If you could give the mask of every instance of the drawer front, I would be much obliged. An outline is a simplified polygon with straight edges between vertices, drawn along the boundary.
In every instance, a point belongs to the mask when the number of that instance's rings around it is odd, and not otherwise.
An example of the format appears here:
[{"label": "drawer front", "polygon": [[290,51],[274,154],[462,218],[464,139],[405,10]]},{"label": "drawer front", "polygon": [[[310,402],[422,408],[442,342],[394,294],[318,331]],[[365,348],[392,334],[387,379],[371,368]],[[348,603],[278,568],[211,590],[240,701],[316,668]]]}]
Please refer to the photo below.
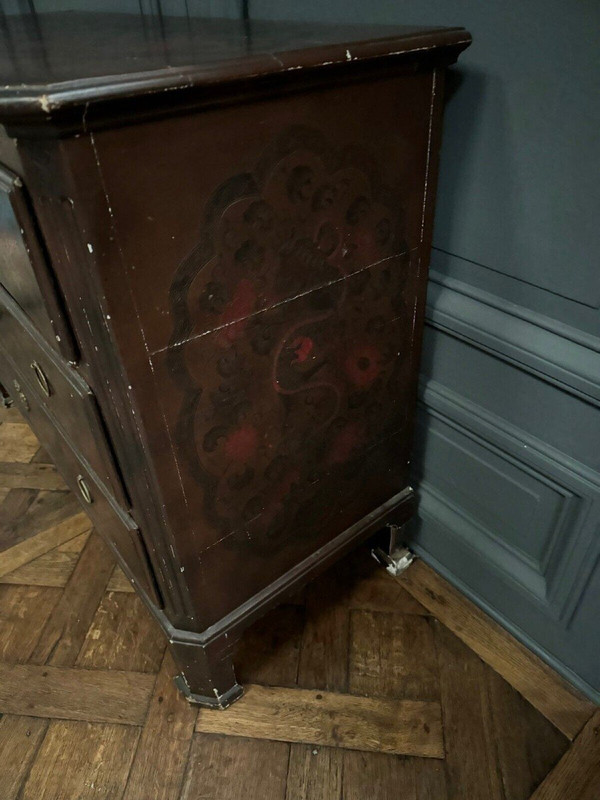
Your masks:
[{"label": "drawer front", "polygon": [[0,380],[16,406],[26,419],[40,441],[54,461],[70,489],[75,493],[95,527],[115,552],[129,577],[142,588],[156,605],[162,607],[142,537],[134,521],[115,501],[89,464],[75,453],[53,423],[45,408],[38,402],[32,383],[22,377],[10,360],[0,350]]},{"label": "drawer front", "polygon": [[73,448],[87,462],[120,504],[128,505],[128,501],[106,438],[103,425],[94,396],[87,384],[75,370],[56,355],[39,336],[26,316],[10,296],[0,286],[0,345],[13,363],[21,378],[32,386],[31,393],[37,404],[43,406],[55,425]]},{"label": "drawer front", "polygon": [[20,179],[0,166],[0,283],[20,306],[46,341],[70,361],[75,362],[77,358],[77,349],[42,248],[33,217]]}]

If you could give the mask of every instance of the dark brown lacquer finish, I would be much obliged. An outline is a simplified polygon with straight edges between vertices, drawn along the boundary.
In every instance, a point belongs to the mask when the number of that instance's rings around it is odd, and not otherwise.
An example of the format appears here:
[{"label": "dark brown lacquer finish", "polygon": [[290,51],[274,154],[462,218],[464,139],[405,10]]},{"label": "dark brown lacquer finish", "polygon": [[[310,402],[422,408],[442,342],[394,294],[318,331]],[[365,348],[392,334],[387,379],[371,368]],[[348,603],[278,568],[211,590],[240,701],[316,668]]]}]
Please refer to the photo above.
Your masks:
[{"label": "dark brown lacquer finish", "polygon": [[0,53],[3,88],[0,92],[0,160],[9,165],[0,181],[2,252],[0,256],[0,381],[47,448],[168,637],[179,669],[178,685],[191,701],[223,709],[241,694],[230,656],[243,628],[358,543],[387,525],[405,524],[415,509],[408,476],[441,122],[444,70],[471,41],[464,29],[367,28],[165,18],[157,38],[128,15],[42,14],[33,39],[26,18],[12,18],[12,39],[22,43],[19,60]]},{"label": "dark brown lacquer finish", "polygon": [[[334,148],[318,130],[299,126],[285,129],[251,172],[236,175],[215,189],[205,208],[204,238],[179,265],[170,289],[174,327],[168,350],[167,369],[183,396],[173,434],[189,473],[202,489],[204,515],[219,537],[234,535],[234,550],[270,556],[289,545],[302,525],[304,541],[310,542],[321,530],[323,519],[340,510],[331,506],[330,483],[338,488],[366,480],[368,450],[402,430],[408,401],[405,363],[410,354],[413,295],[403,293],[409,277],[410,254],[402,226],[402,197],[384,184],[364,153]],[[381,463],[381,470],[393,468],[393,464]]]}]

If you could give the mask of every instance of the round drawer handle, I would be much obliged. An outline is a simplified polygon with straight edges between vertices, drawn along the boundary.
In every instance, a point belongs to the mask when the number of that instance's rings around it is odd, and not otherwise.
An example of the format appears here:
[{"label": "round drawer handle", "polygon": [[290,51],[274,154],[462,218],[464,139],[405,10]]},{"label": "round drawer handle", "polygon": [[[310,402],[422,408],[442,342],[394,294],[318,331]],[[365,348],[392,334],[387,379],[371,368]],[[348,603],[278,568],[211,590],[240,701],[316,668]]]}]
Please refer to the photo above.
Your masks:
[{"label": "round drawer handle", "polygon": [[35,374],[38,383],[41,389],[45,396],[50,397],[51,393],[51,390],[49,382],[42,368],[36,361],[31,363],[31,367]]},{"label": "round drawer handle", "polygon": [[93,502],[93,498],[87,483],[82,475],[78,475],[76,480],[81,495],[83,499],[87,504],[91,504]]}]

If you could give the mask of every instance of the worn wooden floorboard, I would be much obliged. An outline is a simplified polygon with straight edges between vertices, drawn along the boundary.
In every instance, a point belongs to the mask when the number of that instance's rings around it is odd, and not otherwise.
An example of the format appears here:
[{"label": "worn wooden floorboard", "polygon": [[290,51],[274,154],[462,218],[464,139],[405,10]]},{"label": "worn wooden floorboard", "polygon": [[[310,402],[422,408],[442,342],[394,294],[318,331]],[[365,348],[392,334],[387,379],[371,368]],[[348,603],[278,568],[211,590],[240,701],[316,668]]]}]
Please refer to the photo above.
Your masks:
[{"label": "worn wooden floorboard", "polygon": [[123,800],[176,800],[180,795],[194,730],[197,710],[180,698],[173,682],[176,669],[168,652],[164,657],[154,690],[145,724],[139,741]]},{"label": "worn wooden floorboard", "polygon": [[21,800],[64,800],[69,797],[75,800],[96,800],[100,798],[120,798],[130,767],[136,742],[139,736],[139,729],[120,725],[54,720],[50,724],[22,792]]},{"label": "worn wooden floorboard", "polygon": [[42,719],[5,714],[0,721],[0,797],[4,800],[16,800],[33,762],[47,729],[48,720]]},{"label": "worn wooden floorboard", "polygon": [[0,408],[0,469],[0,715],[0,800],[228,800],[388,800],[528,800],[533,791],[535,800],[598,800],[600,717],[585,724],[595,709],[424,564],[417,562],[400,581],[377,567],[364,546],[252,627],[240,641],[235,664],[248,693],[226,712],[196,711],[177,692],[172,681],[175,670],[162,636],[89,522],[15,412]]},{"label": "worn wooden floorboard", "polygon": [[114,567],[114,558],[108,547],[95,533],[88,539],[72,574],[42,633],[30,660],[37,664],[52,664],[58,666],[70,666],[75,663],[104,592]]},{"label": "worn wooden floorboard", "polygon": [[573,739],[594,712],[595,705],[563,680],[548,666],[454,588],[432,569],[421,561],[416,561],[399,580],[412,595],[510,683],[537,709],[569,738]]},{"label": "worn wooden floorboard", "polygon": [[406,754],[437,758],[443,757],[443,748],[440,705],[435,702],[408,700],[399,701],[321,691],[248,685],[243,698],[231,707],[226,714],[216,714],[206,709],[200,709],[196,724],[197,731],[255,738],[308,743],[369,751]]},{"label": "worn wooden floorboard", "polygon": [[181,794],[181,800],[198,800],[202,798],[223,800],[285,800],[287,771],[289,756],[289,745],[282,742],[196,734],[191,747],[187,772]]},{"label": "worn wooden floorboard", "polygon": [[600,796],[600,710],[593,715],[579,735],[572,746],[539,786],[532,796],[530,800],[565,800],[569,798],[576,800],[597,800]]},{"label": "worn wooden floorboard", "polygon": [[112,722],[131,725],[143,725],[156,676],[144,673],[92,670],[47,666],[0,663],[0,713],[19,714],[36,717],[80,720],[98,722]]}]

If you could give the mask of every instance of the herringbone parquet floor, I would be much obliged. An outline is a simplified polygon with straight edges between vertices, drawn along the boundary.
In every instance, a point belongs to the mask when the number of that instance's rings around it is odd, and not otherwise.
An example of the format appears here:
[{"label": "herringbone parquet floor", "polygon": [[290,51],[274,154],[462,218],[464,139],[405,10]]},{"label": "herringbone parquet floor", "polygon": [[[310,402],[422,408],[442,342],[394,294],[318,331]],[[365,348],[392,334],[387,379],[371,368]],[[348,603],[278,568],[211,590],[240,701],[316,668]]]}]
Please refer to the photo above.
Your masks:
[{"label": "herringbone parquet floor", "polygon": [[[236,666],[248,693],[225,713],[192,709],[175,691],[172,681],[174,670],[159,631],[37,443],[15,411],[0,409],[0,721],[0,800],[214,800],[525,800],[564,754],[594,708],[576,695],[551,713],[569,739],[435,617],[398,582],[379,569],[362,549],[313,584],[293,603],[280,607],[252,628],[241,643]],[[429,589],[423,596],[441,609],[445,597]],[[579,795],[542,795],[577,800]]]}]

